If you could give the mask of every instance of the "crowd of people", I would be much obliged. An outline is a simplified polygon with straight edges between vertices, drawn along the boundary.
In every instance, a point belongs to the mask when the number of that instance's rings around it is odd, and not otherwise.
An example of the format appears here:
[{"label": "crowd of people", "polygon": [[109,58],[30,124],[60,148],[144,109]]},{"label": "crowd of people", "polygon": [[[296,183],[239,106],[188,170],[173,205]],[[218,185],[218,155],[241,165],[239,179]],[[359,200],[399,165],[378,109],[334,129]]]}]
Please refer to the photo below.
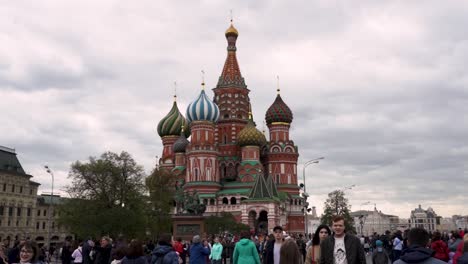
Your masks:
[{"label": "crowd of people", "polygon": [[135,239],[128,242],[121,237],[115,241],[106,236],[97,241],[90,240],[76,241],[66,240],[59,249],[42,250],[34,241],[20,240],[10,250],[2,246],[0,250],[0,264],[8,263],[37,264],[54,262],[52,256],[56,255],[55,262],[65,264],[254,264],[365,264],[371,262],[375,264],[445,264],[468,264],[468,232],[461,230],[445,233],[436,232],[430,233],[419,227],[403,232],[397,231],[392,234],[388,231],[384,234],[374,234],[370,236],[357,236],[346,232],[344,217],[335,216],[330,227],[326,225],[320,225],[313,235],[289,234],[280,226],[274,227],[271,235],[260,237],[247,231],[233,236],[227,234],[219,236],[202,237],[198,235],[193,236],[190,242],[178,238],[174,239],[171,234],[161,234],[156,244],[151,241],[142,241]]}]

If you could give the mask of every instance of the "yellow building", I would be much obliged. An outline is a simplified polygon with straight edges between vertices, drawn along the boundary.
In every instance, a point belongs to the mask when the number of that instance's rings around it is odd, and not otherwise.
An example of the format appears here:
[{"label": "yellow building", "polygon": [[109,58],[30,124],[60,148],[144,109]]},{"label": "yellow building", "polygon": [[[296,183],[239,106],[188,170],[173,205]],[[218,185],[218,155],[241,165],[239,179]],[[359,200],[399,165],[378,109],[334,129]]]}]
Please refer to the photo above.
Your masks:
[{"label": "yellow building", "polygon": [[[40,184],[31,180],[33,176],[26,173],[22,167],[17,157],[14,149],[0,146],[0,240],[7,244],[12,244],[16,240],[25,238],[34,240],[40,244],[48,244],[48,237],[52,238],[51,243],[53,244],[63,241],[68,235],[66,231],[62,228],[57,228],[56,221],[57,215],[54,214],[54,206],[60,202],[60,197],[54,196],[50,200],[50,195],[37,196],[38,188]],[[50,223],[50,235],[47,231]],[[52,213],[49,220],[49,213]],[[52,200],[52,205],[49,204]]]}]

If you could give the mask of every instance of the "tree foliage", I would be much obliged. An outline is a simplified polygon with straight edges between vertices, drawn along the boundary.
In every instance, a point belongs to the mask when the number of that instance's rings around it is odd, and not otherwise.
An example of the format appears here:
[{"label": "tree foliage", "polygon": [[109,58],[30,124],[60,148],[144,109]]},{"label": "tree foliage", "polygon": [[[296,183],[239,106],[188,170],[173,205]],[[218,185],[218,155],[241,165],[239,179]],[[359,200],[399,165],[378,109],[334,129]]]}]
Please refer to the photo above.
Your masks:
[{"label": "tree foliage", "polygon": [[149,227],[154,237],[158,237],[160,233],[167,232],[171,232],[172,224],[170,212],[174,207],[174,197],[176,190],[176,179],[167,169],[156,167],[148,178],[145,179],[146,186],[149,191],[151,207],[149,215]]},{"label": "tree foliage", "polygon": [[242,231],[249,231],[250,227],[247,225],[241,223],[237,223],[234,217],[231,213],[224,212],[219,216],[210,216],[205,219],[206,231],[209,234],[217,234],[219,235],[225,232],[234,234],[238,234]]},{"label": "tree foliage", "polygon": [[354,219],[351,217],[350,213],[351,207],[348,203],[348,199],[343,195],[345,195],[343,190],[336,190],[328,194],[328,198],[324,204],[324,212],[321,217],[321,223],[331,226],[332,224],[332,220],[333,216],[342,215],[345,219],[345,227],[346,231],[355,233],[354,223]]},{"label": "tree foliage", "polygon": [[87,162],[77,161],[71,165],[69,177],[73,182],[65,188],[72,198],[59,207],[60,212],[59,223],[70,228],[72,232],[83,238],[90,236],[110,235],[115,237],[119,235],[125,235],[131,237],[140,237],[144,235],[147,224],[146,212],[147,210],[144,183],[143,184],[144,172],[142,166],[138,165],[128,152],[117,153],[105,152],[98,158],[91,156]]}]

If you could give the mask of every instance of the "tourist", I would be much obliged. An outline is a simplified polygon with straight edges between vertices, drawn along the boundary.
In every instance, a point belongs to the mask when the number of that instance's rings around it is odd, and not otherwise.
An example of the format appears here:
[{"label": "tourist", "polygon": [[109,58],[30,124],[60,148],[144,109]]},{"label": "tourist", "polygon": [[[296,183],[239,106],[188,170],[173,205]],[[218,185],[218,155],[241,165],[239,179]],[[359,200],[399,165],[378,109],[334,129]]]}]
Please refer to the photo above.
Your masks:
[{"label": "tourist", "polygon": [[279,264],[280,262],[280,251],[284,238],[283,229],[281,226],[277,226],[273,228],[273,230],[274,240],[268,242],[267,247],[266,258],[264,262],[266,264]]},{"label": "tourist", "polygon": [[195,235],[192,240],[192,243],[190,247],[190,253],[189,264],[206,264],[206,257],[209,256],[210,252],[208,245],[203,244],[202,245],[201,240],[199,235]]},{"label": "tourist", "polygon": [[422,228],[412,228],[408,233],[408,240],[407,238],[408,247],[403,253],[400,257],[401,258],[393,263],[396,264],[409,264],[407,263],[416,264],[422,263],[427,264],[446,264],[446,262],[440,260],[433,257],[432,256],[434,252],[430,249],[426,248],[426,246],[429,242],[430,237],[428,232]]},{"label": "tourist", "polygon": [[125,246],[120,246],[112,253],[112,257],[113,259],[111,263],[112,264],[120,264],[125,256],[126,256],[127,252],[127,247]]},{"label": "tourist", "polygon": [[456,252],[457,250],[457,249],[462,242],[462,238],[459,234],[458,232],[452,232],[452,236],[451,238],[452,242],[451,243],[450,241],[448,246],[450,251],[452,252]]},{"label": "tourist", "polygon": [[138,240],[133,239],[128,246],[126,256],[122,259],[121,264],[147,264],[147,260],[144,254],[144,251],[143,244]]},{"label": "tourist", "polygon": [[466,234],[465,234],[463,238],[463,242],[461,243],[459,243],[459,245],[454,253],[450,253],[453,254],[454,254],[452,259],[452,263],[455,264],[457,264],[459,258],[463,255],[464,251],[464,243],[468,241],[468,233]]},{"label": "tourist", "polygon": [[306,253],[306,240],[305,242],[302,234],[299,234],[299,238],[296,241],[298,247],[300,252],[301,253],[303,257],[303,261],[305,261]]},{"label": "tourist", "polygon": [[6,254],[5,253],[5,247],[2,243],[0,246],[0,264],[6,264],[8,259],[7,258]]},{"label": "tourist", "polygon": [[66,239],[64,242],[60,252],[61,252],[60,257],[62,261],[62,264],[71,264],[72,260],[72,255],[73,251],[72,246],[70,239]]},{"label": "tourist", "polygon": [[313,236],[312,241],[312,245],[308,248],[306,257],[305,262],[307,264],[319,264],[320,262],[320,245],[321,241],[322,241],[331,235],[331,231],[327,225],[320,225],[316,230]]},{"label": "tourist", "polygon": [[18,241],[15,241],[13,248],[8,251],[8,263],[18,263],[20,260],[20,249],[24,244],[27,241],[24,239],[22,239]]},{"label": "tourist", "polygon": [[151,264],[156,264],[154,263],[163,264],[169,264],[178,263],[179,257],[177,253],[174,249],[171,243],[171,234],[168,234],[164,233],[159,236],[158,244],[157,245],[153,251],[152,254]]},{"label": "tourist", "polygon": [[393,257],[392,261],[394,262],[400,258],[401,253],[403,249],[403,240],[401,230],[400,232],[399,230],[395,232],[395,236],[393,242],[393,248],[392,257]]},{"label": "tourist", "polygon": [[242,232],[241,233],[241,238],[239,242],[235,245],[233,256],[233,264],[260,264],[260,259],[258,253],[258,251],[253,241],[250,240],[250,235],[248,231],[244,231]]},{"label": "tourist", "polygon": [[332,228],[334,232],[334,235],[327,238],[322,241],[320,245],[321,249],[320,264],[366,264],[366,259],[364,251],[359,239],[355,235],[345,233],[345,219],[341,216],[335,216],[332,220]]},{"label": "tourist", "polygon": [[78,248],[74,250],[71,256],[73,259],[75,264],[81,264],[83,263],[82,248],[82,244],[79,244]]},{"label": "tourist", "polygon": [[376,248],[372,255],[372,263],[375,264],[389,264],[387,263],[391,260],[390,259],[386,251],[383,247],[383,243],[380,239],[375,242],[375,246]]},{"label": "tourist", "polygon": [[302,264],[303,262],[303,256],[300,252],[299,248],[293,238],[289,238],[291,239],[286,239],[282,244],[280,250],[280,259],[279,264]]},{"label": "tourist", "polygon": [[40,255],[40,251],[36,243],[32,241],[25,241],[20,248],[20,258],[19,263],[22,264],[31,264],[40,263],[38,260]]},{"label": "tourist", "polygon": [[182,259],[182,263],[186,264],[185,263],[184,249],[184,245],[182,243],[182,239],[179,237],[174,241],[173,246],[174,250],[178,253],[179,257]]},{"label": "tourist", "polygon": [[[458,259],[458,264],[468,264],[468,240],[465,240],[463,244],[463,253]],[[466,236],[468,235],[468,234],[463,235]]]},{"label": "tourist", "polygon": [[219,241],[219,237],[215,237],[213,245],[211,249],[211,253],[209,257],[210,261],[211,259],[211,264],[221,264],[222,260],[222,256],[223,248],[222,244]]},{"label": "tourist", "polygon": [[105,236],[101,238],[100,243],[100,244],[95,246],[94,251],[95,249],[96,253],[94,264],[109,264],[111,260],[111,253],[112,247],[111,240],[109,237]]},{"label": "tourist", "polygon": [[91,253],[94,249],[95,244],[93,240],[91,239],[86,240],[88,241],[83,242],[82,250],[83,264],[93,264],[93,259],[91,258],[92,254]]},{"label": "tourist", "polygon": [[435,253],[434,257],[443,261],[448,262],[449,258],[449,250],[446,243],[441,240],[441,232],[437,231],[433,233],[433,235],[431,245],[431,249],[436,252]]}]

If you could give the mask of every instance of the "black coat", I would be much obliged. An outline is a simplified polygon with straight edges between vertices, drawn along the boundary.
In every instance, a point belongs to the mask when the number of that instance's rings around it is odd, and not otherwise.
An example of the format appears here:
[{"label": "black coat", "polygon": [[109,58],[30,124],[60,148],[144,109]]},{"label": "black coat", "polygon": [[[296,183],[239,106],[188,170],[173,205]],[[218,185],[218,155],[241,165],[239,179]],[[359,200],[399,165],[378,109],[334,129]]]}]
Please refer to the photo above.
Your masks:
[{"label": "black coat", "polygon": [[112,246],[110,245],[105,246],[107,247],[103,247],[97,246],[95,247],[96,253],[95,264],[109,264],[111,261],[111,254]]},{"label": "black coat", "polygon": [[[346,234],[344,238],[344,242],[345,246],[347,263],[350,264],[366,264],[366,259],[363,247],[360,242],[359,238],[353,235]],[[320,264],[334,264],[334,252],[335,240],[334,236],[331,236],[321,242],[320,247],[321,251]]]}]

